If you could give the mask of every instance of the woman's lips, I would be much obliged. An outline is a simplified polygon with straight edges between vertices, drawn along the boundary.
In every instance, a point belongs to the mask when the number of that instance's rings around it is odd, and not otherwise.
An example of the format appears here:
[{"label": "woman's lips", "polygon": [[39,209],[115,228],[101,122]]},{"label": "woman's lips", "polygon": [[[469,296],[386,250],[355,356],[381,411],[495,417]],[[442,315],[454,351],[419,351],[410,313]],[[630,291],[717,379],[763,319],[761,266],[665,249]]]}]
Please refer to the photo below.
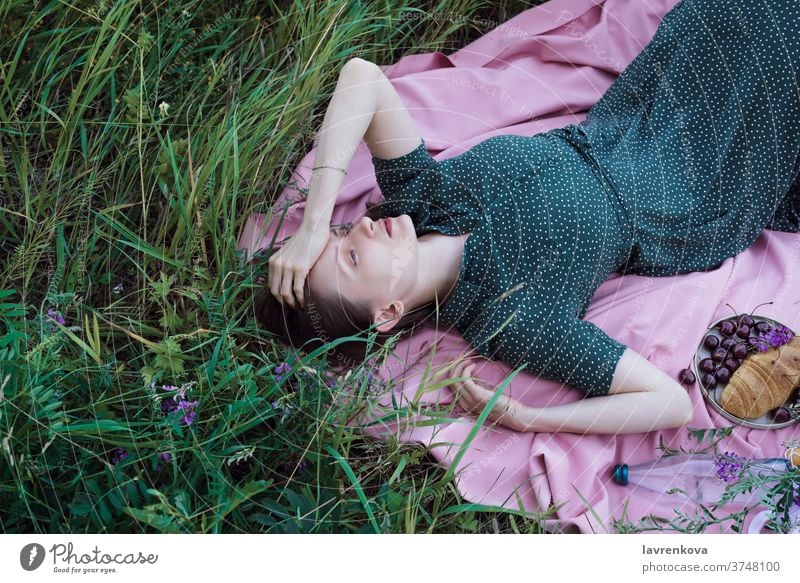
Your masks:
[{"label": "woman's lips", "polygon": [[388,235],[389,235],[390,239],[392,235],[392,230],[391,223],[390,219],[386,218],[384,220],[384,225]]}]

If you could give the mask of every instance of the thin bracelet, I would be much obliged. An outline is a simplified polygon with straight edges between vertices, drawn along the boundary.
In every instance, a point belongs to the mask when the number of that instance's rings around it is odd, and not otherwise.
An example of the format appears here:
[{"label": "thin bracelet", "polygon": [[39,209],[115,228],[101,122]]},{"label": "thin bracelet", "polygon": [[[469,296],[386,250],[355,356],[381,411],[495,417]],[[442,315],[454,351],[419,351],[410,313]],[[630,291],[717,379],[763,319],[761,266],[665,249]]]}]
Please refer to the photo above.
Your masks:
[{"label": "thin bracelet", "polygon": [[345,174],[347,174],[346,170],[342,168],[331,166],[325,165],[322,165],[312,168],[312,172],[317,169],[322,168],[329,168],[338,170],[344,173]]}]

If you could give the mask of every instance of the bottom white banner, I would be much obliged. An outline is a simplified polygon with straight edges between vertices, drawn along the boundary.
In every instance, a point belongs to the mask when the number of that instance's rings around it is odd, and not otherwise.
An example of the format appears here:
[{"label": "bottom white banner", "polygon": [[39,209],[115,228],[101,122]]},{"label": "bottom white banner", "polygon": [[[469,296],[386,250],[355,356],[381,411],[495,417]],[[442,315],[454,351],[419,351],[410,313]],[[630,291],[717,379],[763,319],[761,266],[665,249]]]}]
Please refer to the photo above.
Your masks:
[{"label": "bottom white banner", "polygon": [[2,582],[59,580],[124,582],[161,581],[169,577],[213,579],[253,575],[266,582],[278,577],[306,578],[318,577],[325,581],[404,581],[437,577],[466,581],[485,581],[489,578],[518,576],[533,581],[546,577],[600,577],[607,574],[624,581],[661,579],[680,576],[682,581],[754,581],[763,582],[798,579],[797,535],[684,535],[680,534],[516,535],[246,535],[62,535],[0,535],[0,574]]}]

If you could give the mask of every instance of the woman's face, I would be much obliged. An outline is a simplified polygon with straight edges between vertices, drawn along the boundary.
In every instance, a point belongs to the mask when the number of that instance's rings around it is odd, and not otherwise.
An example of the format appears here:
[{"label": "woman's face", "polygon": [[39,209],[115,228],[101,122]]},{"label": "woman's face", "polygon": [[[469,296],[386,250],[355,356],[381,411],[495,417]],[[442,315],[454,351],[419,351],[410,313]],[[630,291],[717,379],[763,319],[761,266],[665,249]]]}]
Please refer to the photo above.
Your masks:
[{"label": "woman's face", "polygon": [[365,216],[352,223],[352,228],[341,227],[334,229],[325,248],[309,273],[309,286],[317,293],[326,298],[346,297],[355,303],[366,303],[373,314],[377,308],[383,309],[399,299],[407,309],[410,295],[417,285],[418,267],[418,241],[412,220],[408,214],[395,217],[374,221]]}]

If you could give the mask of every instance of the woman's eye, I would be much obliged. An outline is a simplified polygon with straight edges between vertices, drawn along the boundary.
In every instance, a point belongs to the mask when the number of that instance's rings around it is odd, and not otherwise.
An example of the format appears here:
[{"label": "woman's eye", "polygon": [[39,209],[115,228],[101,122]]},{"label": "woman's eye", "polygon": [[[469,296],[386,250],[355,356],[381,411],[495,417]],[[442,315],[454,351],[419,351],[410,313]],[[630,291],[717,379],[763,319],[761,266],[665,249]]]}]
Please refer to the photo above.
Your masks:
[{"label": "woman's eye", "polygon": [[356,267],[357,265],[357,263],[355,254],[353,250],[351,250],[350,252],[352,259],[353,257],[353,262]]}]

